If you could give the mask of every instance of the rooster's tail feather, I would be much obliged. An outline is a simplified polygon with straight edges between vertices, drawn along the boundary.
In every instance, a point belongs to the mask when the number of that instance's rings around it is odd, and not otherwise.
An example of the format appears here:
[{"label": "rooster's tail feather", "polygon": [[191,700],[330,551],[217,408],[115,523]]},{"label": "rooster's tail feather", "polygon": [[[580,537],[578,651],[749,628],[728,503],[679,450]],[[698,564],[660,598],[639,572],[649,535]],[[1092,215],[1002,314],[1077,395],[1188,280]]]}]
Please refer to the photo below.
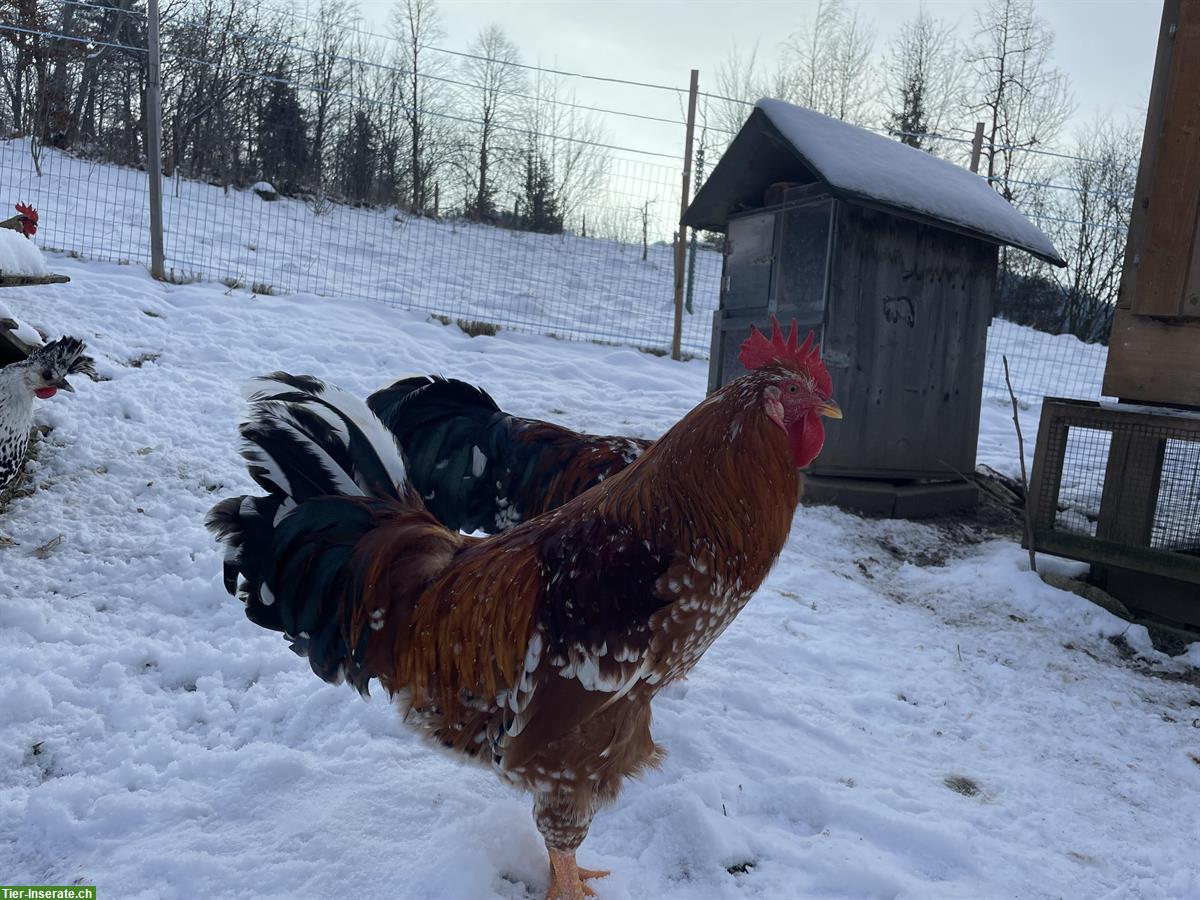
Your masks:
[{"label": "rooster's tail feather", "polygon": [[244,599],[247,616],[259,626],[284,633],[296,652],[307,657],[314,672],[329,682],[348,680],[364,693],[370,676],[365,655],[371,633],[382,626],[383,609],[364,614],[358,608],[363,585],[354,554],[361,541],[385,519],[429,516],[406,481],[404,464],[394,439],[360,399],[311,377],[274,373],[250,384],[249,411],[240,428],[251,475],[269,495],[234,497],[218,503],[209,513],[205,524],[225,546],[224,580],[226,589]]},{"label": "rooster's tail feather", "polygon": [[317,496],[339,495],[401,499],[409,490],[403,458],[394,438],[362,400],[343,390],[311,377],[277,372],[252,381],[246,389],[250,410],[240,429],[251,474],[261,487],[273,494],[283,494],[298,503]]}]

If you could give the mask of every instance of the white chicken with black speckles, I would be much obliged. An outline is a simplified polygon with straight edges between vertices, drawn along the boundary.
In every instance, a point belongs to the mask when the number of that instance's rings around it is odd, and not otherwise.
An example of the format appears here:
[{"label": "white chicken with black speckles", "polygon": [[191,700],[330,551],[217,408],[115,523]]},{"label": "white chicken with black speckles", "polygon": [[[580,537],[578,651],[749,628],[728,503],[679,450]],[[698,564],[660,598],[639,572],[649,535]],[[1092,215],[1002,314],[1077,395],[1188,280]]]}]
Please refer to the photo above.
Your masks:
[{"label": "white chicken with black speckles", "polygon": [[33,398],[50,399],[58,390],[75,391],[66,379],[68,375],[81,373],[94,376],[93,360],[84,354],[85,344],[74,337],[63,337],[36,350],[25,360],[7,365],[0,370],[0,490],[7,488],[15,479],[24,462],[33,420]]}]

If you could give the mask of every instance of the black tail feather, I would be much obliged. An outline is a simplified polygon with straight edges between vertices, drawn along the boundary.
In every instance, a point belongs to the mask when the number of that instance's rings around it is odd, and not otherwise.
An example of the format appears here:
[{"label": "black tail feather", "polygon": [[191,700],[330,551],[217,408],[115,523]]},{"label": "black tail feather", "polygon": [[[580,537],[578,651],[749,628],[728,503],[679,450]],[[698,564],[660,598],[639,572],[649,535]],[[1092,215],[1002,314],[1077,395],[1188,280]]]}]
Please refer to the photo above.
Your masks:
[{"label": "black tail feather", "polygon": [[510,476],[507,461],[512,442],[512,417],[502,412],[486,391],[465,382],[433,376],[406,378],[369,396],[368,404],[395,436],[404,452],[408,474],[430,512],[449,528],[465,532],[482,531],[496,534],[507,526],[501,508]]},{"label": "black tail feather", "polygon": [[248,415],[241,428],[251,475],[269,495],[234,497],[219,502],[209,513],[205,524],[226,547],[224,582],[227,590],[245,601],[247,617],[258,625],[285,634],[295,652],[307,657],[314,672],[329,682],[348,680],[365,694],[370,674],[365,667],[366,633],[350,635],[358,578],[352,558],[357,543],[376,526],[377,514],[414,502],[396,442],[361,401],[313,378],[276,373],[255,383]]}]

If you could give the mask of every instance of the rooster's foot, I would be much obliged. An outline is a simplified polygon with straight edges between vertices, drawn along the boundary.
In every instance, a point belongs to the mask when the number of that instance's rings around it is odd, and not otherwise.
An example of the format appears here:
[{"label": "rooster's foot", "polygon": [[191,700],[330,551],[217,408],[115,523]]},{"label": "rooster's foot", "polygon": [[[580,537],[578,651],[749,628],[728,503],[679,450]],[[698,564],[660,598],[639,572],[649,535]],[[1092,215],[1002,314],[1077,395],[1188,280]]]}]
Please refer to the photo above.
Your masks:
[{"label": "rooster's foot", "polygon": [[551,869],[551,880],[546,900],[584,900],[595,895],[595,891],[584,882],[589,879],[602,878],[610,874],[608,871],[583,869],[577,866],[574,851],[559,851],[551,849],[549,853]]}]

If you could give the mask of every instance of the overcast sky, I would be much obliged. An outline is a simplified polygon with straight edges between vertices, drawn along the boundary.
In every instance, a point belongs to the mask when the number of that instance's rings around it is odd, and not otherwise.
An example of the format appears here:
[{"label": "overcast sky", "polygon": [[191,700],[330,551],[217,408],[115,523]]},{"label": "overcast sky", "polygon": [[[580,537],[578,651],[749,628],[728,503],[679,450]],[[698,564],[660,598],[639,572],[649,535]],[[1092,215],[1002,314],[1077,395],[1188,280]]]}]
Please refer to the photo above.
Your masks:
[{"label": "overcast sky", "polygon": [[[714,72],[735,42],[745,49],[758,43],[761,55],[772,61],[779,42],[812,18],[816,2],[754,0],[438,0],[445,33],[443,47],[464,50],[482,26],[497,21],[521,50],[524,61],[577,72],[686,87],[690,68],[699,68],[701,90],[715,90]],[[1037,10],[1056,32],[1056,63],[1069,74],[1077,106],[1075,125],[1104,111],[1143,118],[1162,7],[1159,0],[1039,0]],[[675,94],[568,79],[580,102],[679,118],[679,100]],[[681,155],[681,129],[606,115],[605,124],[612,141],[624,145]],[[901,24],[916,15],[921,4],[915,0],[864,0],[858,5],[875,27],[877,58]],[[935,16],[958,23],[961,37],[972,34],[977,3],[927,0],[926,5]],[[384,28],[393,0],[364,0],[361,7],[372,28]]]}]

